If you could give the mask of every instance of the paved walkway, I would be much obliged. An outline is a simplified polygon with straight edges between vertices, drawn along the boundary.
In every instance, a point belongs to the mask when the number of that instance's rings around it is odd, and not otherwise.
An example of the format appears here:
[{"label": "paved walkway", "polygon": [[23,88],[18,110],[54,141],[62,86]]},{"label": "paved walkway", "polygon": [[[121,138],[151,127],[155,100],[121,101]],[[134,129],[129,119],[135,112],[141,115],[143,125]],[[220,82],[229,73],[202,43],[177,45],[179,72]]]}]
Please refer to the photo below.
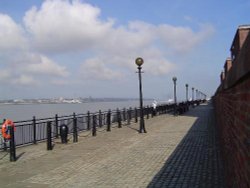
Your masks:
[{"label": "paved walkway", "polygon": [[102,131],[97,133],[96,137],[89,136],[85,133],[79,137],[79,143],[72,143],[72,137],[69,144],[63,145],[57,141],[52,151],[46,151],[46,147],[45,143],[41,143],[35,146],[30,146],[17,149],[18,161],[12,163],[8,162],[10,156],[4,156],[2,152],[0,154],[0,188],[9,187],[13,188],[26,187],[38,188],[49,187],[57,188],[61,187],[84,188],[100,187],[101,188],[110,188],[165,187],[193,187],[215,188],[224,187],[221,162],[219,158],[218,146],[215,138],[214,119],[212,113],[213,108],[209,105],[202,105],[181,116],[174,117],[170,115],[162,115],[145,121],[148,134],[139,134],[136,130],[139,124],[133,124],[119,128],[113,128],[111,132]]}]

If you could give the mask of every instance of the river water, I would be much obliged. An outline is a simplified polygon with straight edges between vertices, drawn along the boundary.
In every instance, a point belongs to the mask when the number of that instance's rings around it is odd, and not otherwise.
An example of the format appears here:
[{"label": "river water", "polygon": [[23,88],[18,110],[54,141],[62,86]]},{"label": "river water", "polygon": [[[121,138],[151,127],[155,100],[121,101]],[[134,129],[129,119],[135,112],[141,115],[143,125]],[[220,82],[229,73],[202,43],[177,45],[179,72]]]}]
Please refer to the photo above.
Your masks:
[{"label": "river water", "polygon": [[[29,120],[31,120],[34,115],[37,119],[42,118],[54,117],[56,113],[58,116],[69,115],[73,114],[74,111],[77,114],[87,113],[87,111],[94,112],[96,112],[100,110],[105,111],[110,110],[108,109],[114,110],[117,108],[123,109],[121,108],[138,107],[139,107],[139,101],[124,101],[116,102],[118,101],[115,102],[95,102],[76,104],[24,104],[18,105],[10,104],[6,105],[2,104],[0,106],[0,121],[1,123],[4,118],[6,119],[10,119],[14,121]],[[144,106],[147,105],[151,105],[153,101],[147,100],[148,101],[144,101]]]}]

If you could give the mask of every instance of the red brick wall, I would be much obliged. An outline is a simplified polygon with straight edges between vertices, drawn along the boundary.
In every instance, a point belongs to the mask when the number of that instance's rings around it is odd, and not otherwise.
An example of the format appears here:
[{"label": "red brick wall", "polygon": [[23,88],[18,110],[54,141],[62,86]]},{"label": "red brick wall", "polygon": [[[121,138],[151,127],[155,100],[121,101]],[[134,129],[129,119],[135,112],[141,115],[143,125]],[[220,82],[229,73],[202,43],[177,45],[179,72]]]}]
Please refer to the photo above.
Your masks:
[{"label": "red brick wall", "polygon": [[235,87],[231,89],[224,92],[217,94],[215,98],[215,103],[217,118],[217,124],[219,132],[220,140],[222,151],[223,160],[225,165],[226,175],[226,180],[228,184],[228,187],[243,187],[250,188],[250,145],[249,141],[250,135],[250,79],[247,80],[239,84]]},{"label": "red brick wall", "polygon": [[[249,35],[242,49],[241,48],[240,56],[233,62],[233,66],[226,76],[225,80],[221,84],[216,93],[214,99],[214,103],[216,111],[217,126],[219,131],[220,145],[221,147],[223,160],[224,162],[227,187],[240,188],[250,188],[250,70],[249,72],[250,64],[250,37]],[[236,69],[241,69],[247,65],[248,67],[241,71]]]}]

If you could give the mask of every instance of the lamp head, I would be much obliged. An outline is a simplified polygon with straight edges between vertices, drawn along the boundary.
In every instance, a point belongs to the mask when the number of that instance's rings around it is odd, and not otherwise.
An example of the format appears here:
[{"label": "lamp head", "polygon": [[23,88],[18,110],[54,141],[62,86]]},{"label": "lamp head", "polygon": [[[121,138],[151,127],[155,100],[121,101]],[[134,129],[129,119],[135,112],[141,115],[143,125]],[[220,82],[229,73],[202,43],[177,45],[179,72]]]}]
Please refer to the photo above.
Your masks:
[{"label": "lamp head", "polygon": [[178,78],[174,77],[171,79],[175,82],[178,80],[176,79]]},{"label": "lamp head", "polygon": [[141,57],[137,57],[139,58],[136,58],[135,63],[138,67],[143,66],[141,65],[145,62],[144,61]]}]

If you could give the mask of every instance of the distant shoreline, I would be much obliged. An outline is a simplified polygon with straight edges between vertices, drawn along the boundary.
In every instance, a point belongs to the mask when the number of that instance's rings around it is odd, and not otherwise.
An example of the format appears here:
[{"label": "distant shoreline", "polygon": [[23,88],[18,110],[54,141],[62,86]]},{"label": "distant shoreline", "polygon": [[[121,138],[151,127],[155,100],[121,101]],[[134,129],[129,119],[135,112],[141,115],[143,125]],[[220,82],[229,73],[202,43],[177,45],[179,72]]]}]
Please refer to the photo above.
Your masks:
[{"label": "distant shoreline", "polygon": [[[44,104],[81,104],[88,103],[107,102],[116,102],[135,101],[139,101],[139,99],[127,98],[129,99],[123,98],[93,98],[89,99],[65,99],[61,100],[57,99],[24,99],[16,101],[17,100],[4,100],[0,101],[0,105],[30,105],[37,104],[35,105]],[[142,100],[147,101],[153,100],[155,99],[144,99]]]}]

